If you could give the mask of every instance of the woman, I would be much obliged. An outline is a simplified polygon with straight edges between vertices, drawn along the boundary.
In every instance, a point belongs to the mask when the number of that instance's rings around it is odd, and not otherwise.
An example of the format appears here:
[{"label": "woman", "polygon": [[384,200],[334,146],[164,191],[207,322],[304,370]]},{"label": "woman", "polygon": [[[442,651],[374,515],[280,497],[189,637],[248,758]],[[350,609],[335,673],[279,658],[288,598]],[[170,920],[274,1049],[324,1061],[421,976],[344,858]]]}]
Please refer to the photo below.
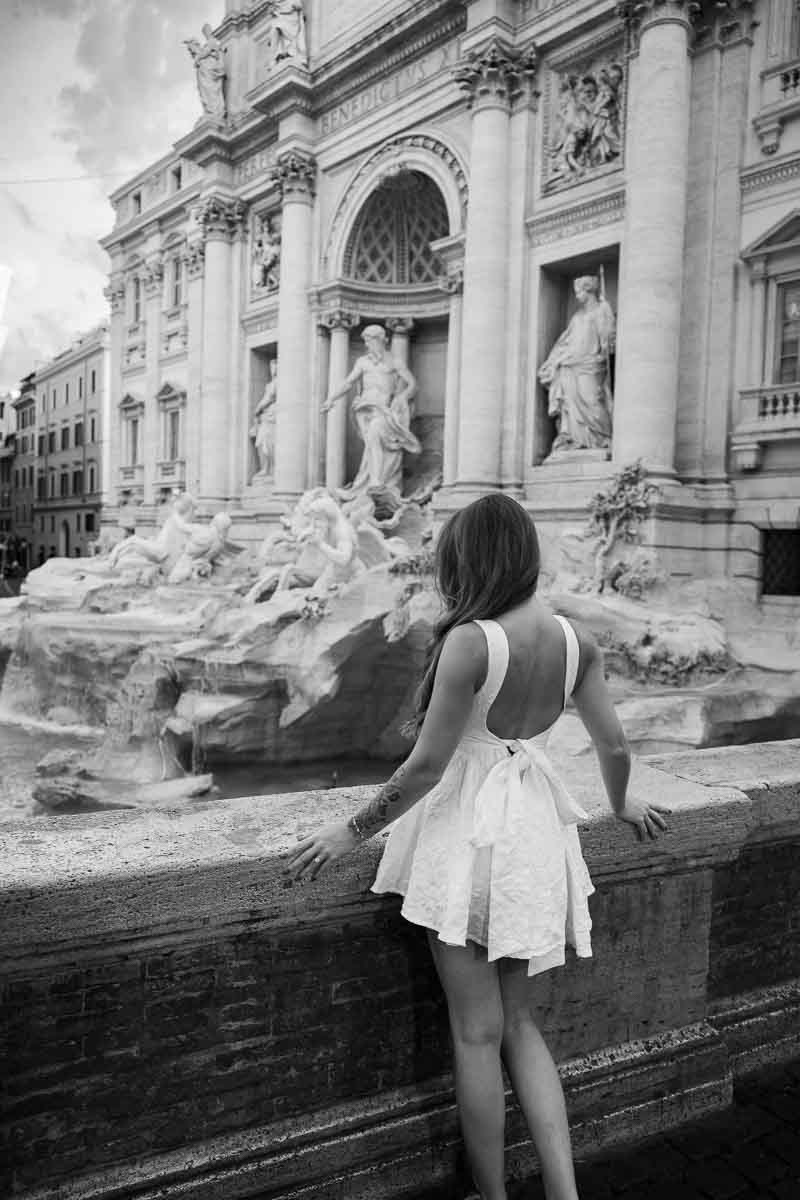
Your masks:
[{"label": "woman", "polygon": [[666,828],[662,808],[626,795],[631,757],[605,683],[601,654],[592,638],[549,612],[534,596],[540,567],[536,528],[523,508],[504,494],[489,494],[457,513],[443,526],[436,548],[436,575],[446,610],[436,626],[416,704],[417,741],[411,754],[375,798],[346,822],[329,825],[297,846],[288,863],[295,876],[315,877],[323,867],[394,821],[373,890],[401,892],[404,917],[426,927],[435,964],[447,998],[454,1049],[455,1088],[463,1134],[476,1183],[484,1200],[505,1200],[503,1146],[505,1107],[501,1059],[506,1066],[538,1153],[547,1200],[577,1200],[565,1104],[557,1069],[536,1025],[529,977],[563,963],[567,943],[581,956],[591,955],[588,897],[593,890],[580,850],[576,821],[585,814],[566,791],[541,746],[570,695],[594,743],[612,810],[644,839]]}]

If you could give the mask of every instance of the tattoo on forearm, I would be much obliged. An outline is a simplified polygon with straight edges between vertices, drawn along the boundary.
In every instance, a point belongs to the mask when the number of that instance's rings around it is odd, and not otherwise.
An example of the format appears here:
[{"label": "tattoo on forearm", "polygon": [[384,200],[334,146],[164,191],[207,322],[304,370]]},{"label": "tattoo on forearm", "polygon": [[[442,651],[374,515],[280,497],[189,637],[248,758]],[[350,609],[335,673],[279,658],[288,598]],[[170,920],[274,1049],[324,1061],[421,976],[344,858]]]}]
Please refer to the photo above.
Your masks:
[{"label": "tattoo on forearm", "polygon": [[404,797],[403,783],[406,773],[406,768],[403,764],[395,772],[391,778],[380,790],[376,797],[350,818],[349,825],[360,838],[368,838],[382,829],[398,815],[395,811],[397,805]]}]

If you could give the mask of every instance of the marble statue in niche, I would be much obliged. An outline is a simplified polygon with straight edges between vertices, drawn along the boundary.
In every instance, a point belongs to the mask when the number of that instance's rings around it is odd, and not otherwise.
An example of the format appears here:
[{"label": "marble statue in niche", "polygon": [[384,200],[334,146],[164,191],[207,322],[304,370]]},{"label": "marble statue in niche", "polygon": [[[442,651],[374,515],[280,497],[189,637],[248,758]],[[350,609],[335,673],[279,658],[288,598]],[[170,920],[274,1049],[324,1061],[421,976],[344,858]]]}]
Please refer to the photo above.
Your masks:
[{"label": "marble statue in niche", "polygon": [[277,359],[272,357],[269,361],[269,376],[262,395],[254,411],[254,420],[250,433],[259,466],[253,478],[266,478],[272,476],[274,469],[275,429],[277,390]]},{"label": "marble statue in niche", "polygon": [[301,66],[307,66],[308,59],[304,7],[301,0],[276,0],[268,7],[271,18],[270,37],[271,60],[273,65],[285,60],[296,60]]},{"label": "marble statue in niche", "polygon": [[278,218],[267,215],[258,217],[253,245],[251,275],[253,292],[262,293],[275,291],[279,286],[280,258],[281,239]]},{"label": "marble statue in niche", "polygon": [[615,348],[615,319],[613,311],[602,293],[600,279],[595,276],[580,276],[573,281],[574,292],[579,306],[538,371],[538,378],[548,390],[548,414],[556,420],[557,432],[550,454],[566,451],[609,448],[611,442],[613,402],[609,361]]},{"label": "marble statue in niche", "polygon": [[558,98],[554,134],[546,148],[550,162],[549,177],[550,182],[573,182],[593,170],[613,163],[622,156],[622,100],[623,68],[619,63],[611,62],[583,74],[567,73],[561,76],[558,83]]},{"label": "marble statue in niche", "polygon": [[207,23],[201,28],[206,41],[202,43],[196,38],[187,39],[185,43],[194,62],[198,89],[204,116],[216,121],[224,122],[226,115],[225,83],[227,72],[225,64],[225,49],[213,33],[211,26]]},{"label": "marble statue in niche", "polygon": [[367,352],[358,358],[351,371],[341,385],[330,393],[323,405],[323,411],[327,412],[354,387],[358,389],[350,407],[364,446],[360,465],[353,482],[338,491],[339,499],[348,500],[363,492],[380,495],[391,504],[399,504],[402,491],[403,453],[420,453],[422,446],[410,430],[411,402],[417,391],[415,378],[408,368],[393,356],[387,346],[387,334],[381,326],[372,325],[365,327],[362,336]]}]

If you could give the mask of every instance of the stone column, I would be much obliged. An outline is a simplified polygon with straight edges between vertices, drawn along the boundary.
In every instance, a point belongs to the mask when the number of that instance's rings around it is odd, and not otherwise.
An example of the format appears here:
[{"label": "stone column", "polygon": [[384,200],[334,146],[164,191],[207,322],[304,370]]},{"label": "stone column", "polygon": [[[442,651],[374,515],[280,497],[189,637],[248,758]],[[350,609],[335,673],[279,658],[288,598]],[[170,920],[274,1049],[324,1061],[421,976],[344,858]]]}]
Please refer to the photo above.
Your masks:
[{"label": "stone column", "polygon": [[684,243],[687,196],[690,81],[689,37],[693,4],[688,0],[623,0],[616,5],[638,50],[629,60],[628,127],[626,137],[626,207],[619,308],[618,351],[612,458],[619,466],[641,459],[650,470],[670,477],[674,474]]},{"label": "stone column", "polygon": [[[359,313],[342,309],[335,309],[322,315],[319,323],[330,331],[330,345],[327,395],[343,382],[348,373],[350,331],[359,325]],[[336,488],[345,485],[346,461],[346,438],[349,404],[347,399],[340,399],[326,415],[325,476],[325,485],[329,488]]]},{"label": "stone column", "polygon": [[200,434],[200,483],[198,499],[215,504],[227,500],[230,491],[228,473],[229,460],[227,448],[230,429],[229,322],[233,299],[231,287],[231,240],[244,215],[244,205],[239,200],[215,194],[207,197],[200,204],[197,215],[204,232],[205,245],[204,260],[202,372]]},{"label": "stone column", "polygon": [[414,326],[413,319],[406,317],[388,317],[385,322],[385,326],[391,335],[391,350],[393,357],[405,367],[409,367],[410,335]]},{"label": "stone column", "polygon": [[455,484],[458,472],[458,445],[460,394],[460,366],[461,356],[463,268],[459,266],[450,270],[438,280],[439,286],[450,294],[444,407],[443,454],[442,471],[444,487]]},{"label": "stone column", "polygon": [[312,210],[316,164],[312,155],[295,151],[288,151],[278,156],[273,175],[282,195],[280,283],[278,322],[278,384],[276,409],[275,496],[287,500],[295,499],[306,490],[311,405],[311,324],[308,292],[311,284]]},{"label": "stone column", "polygon": [[113,271],[104,293],[110,304],[110,336],[109,409],[112,419],[102,428],[101,487],[102,498],[101,523],[105,525],[110,515],[109,510],[113,508],[114,512],[111,523],[115,523],[119,492],[119,471],[122,461],[122,423],[120,419],[119,405],[123,395],[121,373],[124,339],[126,286],[124,272]]},{"label": "stone column", "polygon": [[472,51],[456,70],[455,78],[467,95],[472,112],[469,202],[465,240],[461,372],[462,389],[458,435],[458,484],[466,488],[496,486],[500,478],[500,458],[506,370],[506,338],[508,277],[509,205],[497,199],[507,197],[510,159],[509,128],[510,105],[527,71],[533,70],[532,59],[526,60],[495,38],[483,48]]}]

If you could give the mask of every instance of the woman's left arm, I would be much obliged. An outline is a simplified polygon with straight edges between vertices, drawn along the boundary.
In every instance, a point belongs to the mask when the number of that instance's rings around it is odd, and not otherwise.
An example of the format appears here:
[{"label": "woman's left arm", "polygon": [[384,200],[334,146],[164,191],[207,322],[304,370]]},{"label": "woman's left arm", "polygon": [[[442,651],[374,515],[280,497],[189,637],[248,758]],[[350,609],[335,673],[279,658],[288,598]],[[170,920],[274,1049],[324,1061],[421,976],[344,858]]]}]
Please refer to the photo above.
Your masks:
[{"label": "woman's left arm", "polygon": [[347,822],[339,822],[323,827],[318,834],[299,843],[290,856],[286,869],[297,879],[305,875],[313,879],[324,866],[342,856],[359,842],[377,833],[406,812],[438,783],[460,740],[470,714],[475,693],[485,677],[488,660],[485,637],[477,626],[471,624],[455,628],[447,637],[438,663],[431,700],[417,741],[410,755],[373,799],[356,812]]}]

